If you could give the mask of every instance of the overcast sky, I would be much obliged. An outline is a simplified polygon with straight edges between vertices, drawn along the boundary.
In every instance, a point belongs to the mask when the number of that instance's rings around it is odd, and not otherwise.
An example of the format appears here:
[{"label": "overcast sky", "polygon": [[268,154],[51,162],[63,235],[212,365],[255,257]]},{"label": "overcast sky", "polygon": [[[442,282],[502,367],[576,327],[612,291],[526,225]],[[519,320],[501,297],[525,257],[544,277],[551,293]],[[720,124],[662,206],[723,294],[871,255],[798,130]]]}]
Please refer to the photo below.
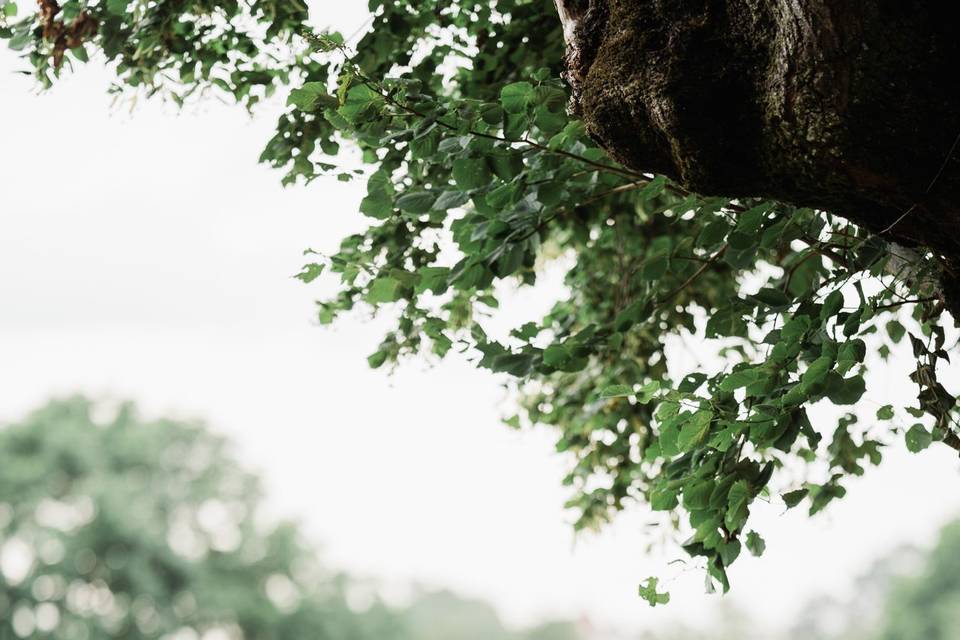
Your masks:
[{"label": "overcast sky", "polygon": [[[250,117],[241,110],[211,101],[182,113],[158,103],[112,105],[105,92],[110,77],[94,64],[40,96],[29,78],[11,73],[24,65],[4,49],[0,61],[0,420],[13,420],[49,397],[75,392],[138,400],[149,413],[203,418],[236,441],[242,458],[263,473],[275,511],[302,520],[330,563],[396,587],[417,582],[491,600],[511,622],[524,623],[546,617],[587,615],[598,625],[637,630],[678,618],[699,621],[715,611],[720,599],[702,594],[702,573],[666,564],[676,556],[645,553],[647,513],[635,509],[602,534],[574,540],[560,482],[566,462],[553,453],[550,432],[516,433],[498,424],[506,399],[497,379],[456,360],[431,369],[422,362],[407,363],[394,377],[367,369],[365,359],[381,337],[377,323],[343,322],[331,329],[314,326],[311,307],[325,285],[310,288],[289,277],[301,267],[303,248],[332,251],[344,235],[366,224],[357,212],[362,186],[321,179],[309,187],[280,188],[280,174],[255,162],[282,106],[282,97]],[[942,524],[960,512],[956,458],[944,447],[913,457],[900,447],[890,451],[883,467],[849,486],[849,497],[818,518],[761,507],[757,527],[769,544],[764,560],[742,559],[732,572],[733,601],[772,626],[790,618],[806,597],[825,591],[842,592],[873,558],[903,542],[926,544]],[[563,290],[555,276],[537,290],[507,304],[508,318],[535,317]],[[363,23],[365,2],[315,3],[317,17],[348,32]],[[908,359],[894,362],[898,374],[870,389],[871,406],[911,400],[915,390],[901,385]],[[650,574],[665,577],[675,598],[670,607],[652,610],[636,596],[636,584]]]}]

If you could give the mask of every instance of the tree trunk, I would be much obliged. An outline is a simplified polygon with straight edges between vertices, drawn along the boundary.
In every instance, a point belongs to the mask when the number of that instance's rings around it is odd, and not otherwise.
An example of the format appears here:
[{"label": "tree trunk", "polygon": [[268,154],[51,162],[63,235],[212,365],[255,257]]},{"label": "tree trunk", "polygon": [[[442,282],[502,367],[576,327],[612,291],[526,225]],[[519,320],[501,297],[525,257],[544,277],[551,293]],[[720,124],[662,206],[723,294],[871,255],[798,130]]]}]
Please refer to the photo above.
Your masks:
[{"label": "tree trunk", "polygon": [[899,244],[928,247],[942,257],[944,290],[954,310],[960,307],[960,141],[960,4],[954,0],[557,0],[568,43],[568,79],[574,91],[574,105],[592,136],[623,164],[637,170],[663,174],[702,194],[775,199],[834,212]]}]

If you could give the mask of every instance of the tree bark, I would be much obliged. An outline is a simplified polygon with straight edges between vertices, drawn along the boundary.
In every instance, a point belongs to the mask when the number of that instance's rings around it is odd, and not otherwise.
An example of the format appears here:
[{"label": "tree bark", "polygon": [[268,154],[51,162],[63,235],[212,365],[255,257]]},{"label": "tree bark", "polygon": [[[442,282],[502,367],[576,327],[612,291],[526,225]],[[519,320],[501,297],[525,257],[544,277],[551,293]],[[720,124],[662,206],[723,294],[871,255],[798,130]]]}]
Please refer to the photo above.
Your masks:
[{"label": "tree bark", "polygon": [[902,245],[928,247],[941,257],[943,290],[956,319],[960,317],[960,135],[960,4],[952,0],[556,0],[568,43],[567,78],[573,89],[573,104],[592,136],[618,160],[632,169],[664,174],[701,194],[767,198],[830,211]]}]

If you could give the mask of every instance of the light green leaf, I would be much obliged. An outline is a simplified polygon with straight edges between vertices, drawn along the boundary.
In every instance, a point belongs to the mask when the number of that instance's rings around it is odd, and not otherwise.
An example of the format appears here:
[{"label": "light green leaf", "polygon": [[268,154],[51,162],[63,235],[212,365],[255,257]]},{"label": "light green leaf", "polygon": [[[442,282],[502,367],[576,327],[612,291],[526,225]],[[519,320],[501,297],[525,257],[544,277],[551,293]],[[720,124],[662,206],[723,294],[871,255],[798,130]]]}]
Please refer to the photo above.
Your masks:
[{"label": "light green leaf", "polygon": [[683,425],[677,440],[677,445],[681,452],[687,452],[699,446],[704,442],[709,431],[713,417],[713,412],[709,410],[702,410],[693,414]]},{"label": "light green leaf", "polygon": [[450,269],[445,267],[422,267],[418,272],[420,278],[416,285],[415,289],[417,293],[422,293],[426,291],[430,291],[436,294],[442,294],[448,287],[448,281],[450,273]]},{"label": "light green leaf", "polygon": [[656,395],[660,391],[661,385],[659,381],[654,380],[643,385],[636,394],[637,402],[640,404],[645,404],[651,401]]},{"label": "light green leaf", "polygon": [[366,298],[367,302],[373,304],[377,304],[393,302],[399,300],[402,296],[402,287],[400,282],[394,278],[386,277],[382,277],[373,281],[369,288]]},{"label": "light green leaf", "polygon": [[310,283],[317,279],[323,272],[325,268],[325,264],[313,263],[305,265],[300,273],[295,276],[298,280],[299,279],[305,283]]},{"label": "light green leaf", "polygon": [[739,370],[727,375],[722,381],[719,386],[720,391],[731,392],[739,388],[748,386],[765,377],[765,375],[762,369],[758,368],[748,368]]},{"label": "light green leaf", "polygon": [[665,592],[658,593],[658,579],[654,577],[649,577],[645,583],[639,586],[639,596],[646,601],[653,607],[659,604],[667,604],[670,600],[670,594]]},{"label": "light green leaf", "polygon": [[318,106],[329,107],[336,106],[337,102],[336,98],[328,94],[325,84],[320,82],[307,82],[302,87],[292,90],[288,98],[288,104],[293,105],[303,111],[312,111]]},{"label": "light green leaf", "polygon": [[632,387],[625,385],[613,385],[606,387],[601,391],[600,396],[603,399],[607,399],[628,397],[634,395]]},{"label": "light green leaf", "polygon": [[672,489],[662,487],[654,490],[651,494],[650,501],[651,509],[655,511],[670,511],[678,506],[677,491]]},{"label": "light green leaf", "polygon": [[337,112],[350,123],[356,125],[374,116],[383,104],[383,97],[365,84],[353,85],[348,91],[345,100]]}]

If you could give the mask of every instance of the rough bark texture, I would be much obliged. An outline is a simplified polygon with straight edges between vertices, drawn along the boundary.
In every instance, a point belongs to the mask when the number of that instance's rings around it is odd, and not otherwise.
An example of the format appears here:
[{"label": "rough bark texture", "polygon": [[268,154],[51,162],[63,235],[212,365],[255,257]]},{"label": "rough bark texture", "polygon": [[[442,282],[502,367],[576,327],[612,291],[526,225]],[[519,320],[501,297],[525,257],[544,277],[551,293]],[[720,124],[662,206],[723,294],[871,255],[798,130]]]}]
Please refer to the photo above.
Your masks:
[{"label": "rough bark texture", "polygon": [[568,80],[574,88],[574,104],[592,135],[622,163],[634,169],[665,174],[691,189],[709,195],[758,196],[831,211],[905,246],[928,246],[944,259],[943,285],[955,317],[960,306],[960,132],[960,4],[954,0],[557,0],[568,41]]}]

